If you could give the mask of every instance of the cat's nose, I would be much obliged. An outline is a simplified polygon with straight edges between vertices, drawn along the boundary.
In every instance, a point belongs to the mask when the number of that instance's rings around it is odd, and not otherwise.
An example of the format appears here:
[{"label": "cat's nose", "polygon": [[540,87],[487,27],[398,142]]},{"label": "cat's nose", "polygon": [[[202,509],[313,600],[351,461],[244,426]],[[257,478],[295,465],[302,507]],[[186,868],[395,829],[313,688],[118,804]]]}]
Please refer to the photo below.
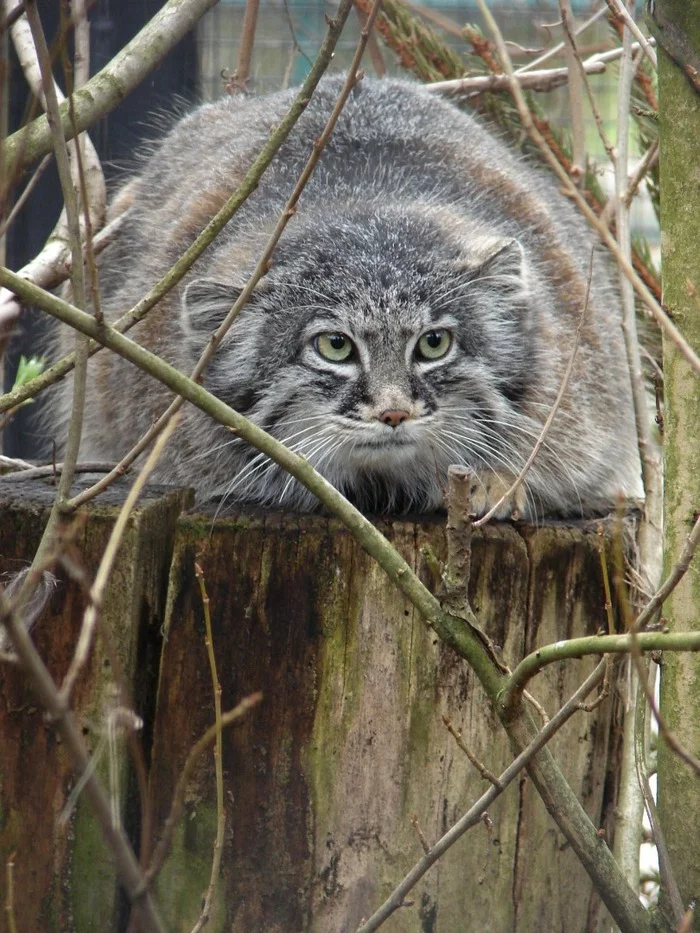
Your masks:
[{"label": "cat's nose", "polygon": [[390,409],[382,412],[379,416],[380,422],[394,428],[410,418],[408,411],[402,410]]}]

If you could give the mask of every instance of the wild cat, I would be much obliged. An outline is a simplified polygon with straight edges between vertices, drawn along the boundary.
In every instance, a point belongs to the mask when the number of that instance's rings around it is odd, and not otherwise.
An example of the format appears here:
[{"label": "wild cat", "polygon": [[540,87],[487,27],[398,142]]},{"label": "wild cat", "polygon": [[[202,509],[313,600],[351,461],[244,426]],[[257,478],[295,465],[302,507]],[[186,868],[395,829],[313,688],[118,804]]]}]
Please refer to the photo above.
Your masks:
[{"label": "wild cat", "polygon": [[[205,373],[205,387],[305,458],[361,509],[374,512],[429,511],[440,506],[449,463],[465,464],[477,477],[476,511],[481,513],[501,496],[530,454],[560,387],[584,304],[591,251],[596,249],[590,294],[570,384],[541,450],[519,490],[499,511],[528,519],[598,514],[641,491],[632,405],[613,270],[584,222],[549,180],[457,107],[410,83],[364,80],[356,86],[264,276]],[[125,226],[99,262],[102,306],[108,321],[132,306],[175,261],[237,185],[294,98],[291,90],[264,97],[230,97],[201,107],[178,123],[153,152],[119,199],[130,208]],[[257,189],[177,288],[131,334],[182,370],[189,371],[245,284],[339,94],[341,78],[325,79]],[[304,510],[317,508],[316,498],[275,464],[190,405],[157,471],[159,481],[195,486],[201,497]],[[91,362],[82,458],[119,459],[161,413],[172,396],[163,386],[114,355],[102,352]]]}]

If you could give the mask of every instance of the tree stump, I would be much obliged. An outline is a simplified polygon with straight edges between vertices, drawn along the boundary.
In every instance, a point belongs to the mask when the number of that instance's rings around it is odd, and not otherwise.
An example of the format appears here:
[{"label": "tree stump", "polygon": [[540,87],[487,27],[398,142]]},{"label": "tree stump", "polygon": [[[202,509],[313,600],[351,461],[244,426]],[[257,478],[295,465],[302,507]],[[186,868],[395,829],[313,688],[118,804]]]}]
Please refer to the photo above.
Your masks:
[{"label": "tree stump", "polygon": [[[152,836],[157,840],[170,808],[175,785],[192,743],[214,722],[213,699],[195,560],[203,567],[211,608],[214,644],[225,711],[251,692],[263,691],[263,701],[223,735],[226,822],[222,869],[208,931],[353,933],[423,854],[414,816],[429,844],[437,840],[488,787],[445,728],[442,716],[449,718],[477,757],[496,775],[513,759],[508,740],[468,665],[443,646],[338,521],[326,517],[244,512],[221,520],[200,514],[181,515],[171,539],[171,516],[178,494],[162,494],[162,539],[147,534],[150,497],[132,531],[142,550],[123,550],[111,589],[126,598],[129,610],[104,619],[127,633],[133,664],[124,666],[135,692],[137,712],[144,717]],[[449,933],[471,929],[490,931],[602,931],[605,912],[582,868],[525,778],[510,786],[489,811],[491,824],[474,827],[418,884],[407,903],[383,928],[398,933]],[[89,815],[81,809],[68,835],[54,824],[70,790],[69,768],[16,671],[3,671],[1,716],[15,762],[2,779],[3,855],[16,848],[16,901],[31,884],[35,914],[17,912],[18,929],[123,931],[125,921],[113,894],[103,911],[94,873],[109,865],[108,889],[114,892],[113,870]],[[470,599],[485,629],[511,665],[539,644],[593,632],[607,623],[597,535],[593,529],[494,525],[474,534]],[[216,828],[214,757],[209,749],[197,763],[169,856],[157,881],[157,897],[168,931],[191,931],[209,880]],[[554,739],[552,751],[595,825],[610,830],[619,735],[610,698],[592,714],[578,713]],[[83,613],[80,593],[69,583],[36,636],[44,657],[51,657],[53,674],[63,673]],[[380,528],[430,586],[435,587],[423,548],[444,555],[444,519],[379,522]],[[0,554],[16,560],[30,556],[41,523],[28,521],[36,507],[26,502],[0,505]],[[591,659],[549,666],[530,687],[551,716],[593,668]],[[90,572],[97,565],[110,521],[108,508],[92,508],[85,527],[83,553]],[[77,699],[79,715],[105,706],[97,679],[105,656],[98,647]],[[6,533],[8,515],[18,513],[34,531],[16,539]],[[160,651],[159,672],[139,660],[139,644]],[[84,907],[67,924],[55,910],[84,898]]]}]

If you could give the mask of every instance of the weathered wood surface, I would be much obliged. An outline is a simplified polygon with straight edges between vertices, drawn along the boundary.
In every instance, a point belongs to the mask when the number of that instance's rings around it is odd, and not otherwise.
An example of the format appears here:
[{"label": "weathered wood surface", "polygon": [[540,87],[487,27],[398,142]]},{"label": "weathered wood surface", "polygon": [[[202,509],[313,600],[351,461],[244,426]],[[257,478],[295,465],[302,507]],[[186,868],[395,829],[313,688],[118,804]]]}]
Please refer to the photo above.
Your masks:
[{"label": "weathered wood surface", "polygon": [[[226,710],[252,691],[263,690],[263,702],[224,736],[226,830],[222,875],[209,931],[346,933],[368,917],[423,851],[410,820],[415,814],[429,842],[435,841],[487,787],[445,730],[441,716],[448,715],[486,766],[498,774],[512,758],[505,735],[468,667],[442,646],[339,523],[327,518],[245,514],[215,521],[203,515],[182,516],[171,536],[179,493],[145,499],[121,553],[107,599],[106,615],[140,714],[144,716],[154,840],[158,837],[190,744],[213,722],[213,699],[194,561],[202,564],[211,601],[215,648]],[[18,930],[122,932],[125,928],[111,864],[93,820],[81,803],[66,832],[56,822],[74,783],[69,765],[18,671],[0,667],[0,732],[2,739],[0,858],[16,850],[15,895]],[[493,828],[475,827],[414,890],[411,903],[385,925],[396,933],[454,933],[458,931],[597,931],[604,913],[575,857],[568,849],[528,781],[515,782],[490,810]],[[535,529],[495,526],[474,537],[470,597],[489,634],[512,664],[537,644],[593,631],[606,622],[596,535],[562,527]],[[203,755],[188,789],[185,812],[157,886],[158,901],[172,933],[192,929],[209,879],[216,823],[213,754]],[[554,752],[596,826],[610,828],[617,734],[612,725],[611,700],[593,714],[578,714],[554,740]],[[8,484],[0,501],[0,570],[14,570],[31,556],[47,514],[49,492],[10,503]],[[65,583],[36,632],[37,645],[60,680],[74,647],[84,603],[77,586]],[[75,704],[91,741],[98,742],[106,704],[105,645],[100,642],[78,687]],[[439,556],[444,552],[444,521],[394,522],[380,526],[432,586],[420,549],[428,543]],[[573,662],[548,668],[532,686],[550,714],[574,691],[594,662]],[[113,507],[94,508],[77,541],[88,573],[95,570],[114,517]],[[134,790],[126,824],[137,833]]]},{"label": "weathered wood surface", "polygon": [[[86,801],[79,799],[66,825],[60,825],[59,818],[77,781],[58,737],[37,705],[23,673],[14,665],[0,664],[0,861],[5,901],[5,863],[14,851],[14,910],[17,930],[27,933],[66,933],[71,930],[101,933],[117,929],[120,906],[114,867]],[[174,522],[188,496],[182,492],[153,488],[144,496],[128,527],[105,597],[100,626],[107,627],[136,711],[149,720],[158,661],[159,633],[163,622],[166,591],[164,585],[171,554]],[[31,562],[47,519],[56,490],[39,482],[0,484],[0,574],[15,573]],[[86,602],[79,586],[58,570],[59,585],[34,633],[35,644],[53,676],[60,684],[74,651]],[[111,654],[99,633],[89,663],[77,681],[72,701],[90,748],[95,749],[106,736],[106,712],[115,705]],[[110,533],[124,492],[114,491],[97,507],[92,507],[85,525],[77,527],[71,554],[92,580]],[[122,788],[122,817],[129,819],[124,807],[127,785],[124,750],[119,749],[116,764]],[[98,769],[109,786],[107,754],[101,754]]]},{"label": "weathered wood surface", "polygon": [[[172,568],[152,752],[151,784],[155,826],[167,815],[175,781],[191,744],[213,721],[212,689],[205,650],[202,605],[193,569],[196,556],[206,573],[225,710],[253,691],[263,690],[264,702],[224,738],[227,826],[222,878],[211,930],[334,933],[352,933],[423,853],[411,820],[415,813],[428,841],[435,841],[487,788],[444,728],[441,717],[446,714],[463,733],[472,750],[497,774],[512,759],[507,740],[483,693],[464,663],[442,646],[339,523],[317,517],[241,516],[221,521],[194,516],[180,520]],[[490,811],[493,828],[477,827],[455,846],[414,891],[413,903],[385,924],[388,931],[592,931],[598,929],[601,909],[586,876],[527,781],[513,784]],[[489,634],[512,663],[536,645],[593,631],[606,622],[596,536],[563,528],[523,529],[501,526],[475,536],[470,597]],[[190,785],[186,813],[157,888],[171,930],[190,930],[208,882],[215,828],[215,783],[211,753]],[[604,826],[610,801],[611,703],[594,714],[577,716],[553,742],[557,758],[596,825]],[[444,552],[443,523],[395,522],[380,527],[430,583],[420,547]],[[551,715],[591,669],[593,661],[550,667],[532,687]]]}]

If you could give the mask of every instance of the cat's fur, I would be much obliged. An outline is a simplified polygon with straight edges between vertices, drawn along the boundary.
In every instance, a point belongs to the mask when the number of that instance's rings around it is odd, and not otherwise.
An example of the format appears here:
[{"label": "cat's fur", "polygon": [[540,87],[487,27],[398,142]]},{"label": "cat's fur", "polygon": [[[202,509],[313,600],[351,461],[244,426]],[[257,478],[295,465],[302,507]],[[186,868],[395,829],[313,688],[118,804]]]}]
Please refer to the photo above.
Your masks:
[{"label": "cat's fur", "polygon": [[[588,267],[595,237],[552,183],[458,108],[412,84],[363,80],[354,90],[265,275],[206,372],[205,386],[302,455],[363,509],[382,511],[439,507],[448,464],[466,463],[478,476],[477,511],[492,503],[521,468],[536,441],[562,381],[585,298]],[[124,230],[100,261],[103,310],[110,321],[133,305],[181,254],[235,187],[292,101],[293,90],[261,98],[230,97],[201,107],[177,124],[120,196],[131,208]],[[613,507],[617,494],[639,495],[639,466],[618,299],[610,260],[596,248],[591,293],[570,385],[543,446],[517,497],[500,511],[516,509],[526,518],[597,513]],[[340,79],[325,79],[259,187],[183,281],[130,335],[181,369],[189,372],[252,270],[340,91]],[[158,480],[195,486],[202,495],[305,509],[316,507],[315,497],[267,459],[190,406],[158,469]],[[82,457],[119,459],[171,399],[167,389],[117,356],[104,352],[92,362]],[[439,362],[419,361],[413,349],[419,336],[438,326],[453,333],[451,349]],[[314,338],[329,331],[350,337],[356,349],[347,362],[330,363],[314,348]],[[397,427],[381,422],[387,411],[408,415]]]}]

